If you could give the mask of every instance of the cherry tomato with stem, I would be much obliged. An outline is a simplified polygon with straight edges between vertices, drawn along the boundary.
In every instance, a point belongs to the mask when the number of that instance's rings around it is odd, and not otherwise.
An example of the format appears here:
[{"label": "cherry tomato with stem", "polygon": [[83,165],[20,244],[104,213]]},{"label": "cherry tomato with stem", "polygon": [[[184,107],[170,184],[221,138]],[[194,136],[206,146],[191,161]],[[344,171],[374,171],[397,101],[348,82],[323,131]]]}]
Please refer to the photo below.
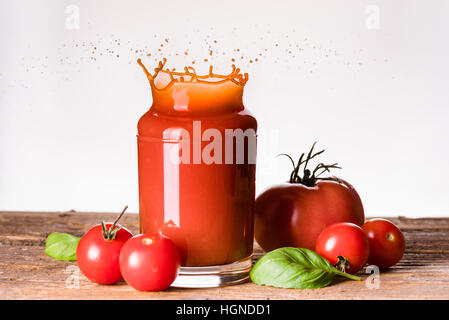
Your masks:
[{"label": "cherry tomato with stem", "polygon": [[369,264],[377,265],[379,268],[384,269],[392,266],[399,262],[402,257],[405,250],[405,239],[400,229],[391,222],[385,219],[378,218],[372,219],[366,222],[362,227],[368,238],[370,246],[370,254],[368,260]]},{"label": "cherry tomato with stem", "polygon": [[367,261],[369,256],[369,241],[363,230],[357,225],[350,223],[336,223],[325,228],[317,238],[315,251],[330,262],[334,266],[344,272],[354,274],[363,268]]},{"label": "cherry tomato with stem", "polygon": [[119,262],[120,252],[125,242],[133,236],[130,231],[117,223],[127,209],[127,205],[116,220],[112,223],[105,223],[103,220],[100,224],[93,227],[82,237],[78,244],[76,253],[78,266],[83,274],[90,280],[99,284],[113,284],[123,279],[120,271]]},{"label": "cherry tomato with stem", "polygon": [[177,276],[179,270],[181,258],[179,250],[176,246],[173,241],[161,234],[143,234],[135,236],[127,241],[123,247],[120,256],[120,269],[126,282],[134,288],[141,291],[159,291],[167,289],[173,282]]}]

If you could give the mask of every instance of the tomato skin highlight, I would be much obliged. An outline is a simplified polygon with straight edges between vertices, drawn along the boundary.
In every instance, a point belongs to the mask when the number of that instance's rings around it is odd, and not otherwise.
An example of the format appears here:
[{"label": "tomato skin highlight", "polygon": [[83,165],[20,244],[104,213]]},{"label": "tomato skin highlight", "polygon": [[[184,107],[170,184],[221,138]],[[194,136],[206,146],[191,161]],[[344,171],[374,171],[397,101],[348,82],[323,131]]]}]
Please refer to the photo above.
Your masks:
[{"label": "tomato skin highlight", "polygon": [[364,211],[362,202],[356,190],[348,183],[340,179],[341,183],[334,181],[318,181],[312,188],[304,185],[295,183],[286,183],[274,186],[270,188],[257,197],[255,207],[255,237],[259,245],[266,251],[270,251],[282,247],[290,246],[314,250],[317,237],[323,229],[330,225],[340,222],[350,222],[362,227],[364,220]]},{"label": "tomato skin highlight", "polygon": [[120,254],[120,269],[126,282],[134,288],[140,291],[159,291],[167,289],[173,282],[176,278],[179,270],[181,258],[179,250],[172,240],[160,234],[141,234],[135,236],[125,243]]},{"label": "tomato skin highlight", "polygon": [[391,222],[385,219],[378,218],[367,221],[362,227],[365,232],[369,240],[370,246],[370,255],[368,261],[370,264],[377,265],[380,269],[385,269],[394,265],[401,260],[402,257],[405,250],[405,239],[399,228]]},{"label": "tomato skin highlight", "polygon": [[346,258],[349,264],[349,268],[344,271],[353,274],[362,269],[368,260],[369,254],[369,242],[367,237],[363,230],[357,225],[350,223],[338,223],[326,227],[320,234],[316,242],[316,246],[315,251],[330,262],[333,266],[339,261],[338,256]]},{"label": "tomato skin highlight", "polygon": [[[91,228],[81,239],[77,247],[76,253],[78,266],[84,275],[90,280],[96,283],[106,285],[113,284],[123,279],[119,267],[119,260],[120,252],[124,244],[132,235],[130,231],[123,227],[117,232],[114,240],[104,240],[102,226],[99,224]],[[112,223],[105,223],[107,230],[112,226]],[[116,227],[120,227],[120,225],[116,225]]]}]

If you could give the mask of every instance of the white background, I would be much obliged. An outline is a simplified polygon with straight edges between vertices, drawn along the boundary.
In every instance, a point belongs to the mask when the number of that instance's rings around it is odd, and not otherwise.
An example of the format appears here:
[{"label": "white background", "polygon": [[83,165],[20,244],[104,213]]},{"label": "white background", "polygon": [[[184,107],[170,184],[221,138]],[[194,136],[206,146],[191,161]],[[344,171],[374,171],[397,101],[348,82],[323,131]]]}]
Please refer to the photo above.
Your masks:
[{"label": "white background", "polygon": [[[141,56],[151,70],[161,56],[167,57],[171,67],[181,68],[194,60],[200,72],[212,62],[218,71],[230,72],[232,58],[250,77],[244,96],[245,105],[258,118],[260,129],[257,181],[257,191],[287,179],[291,165],[286,159],[274,157],[279,153],[288,153],[296,157],[315,141],[327,151],[323,161],[340,163],[344,169],[335,173],[351,182],[360,193],[368,216],[386,216],[403,215],[412,217],[449,215],[448,161],[449,109],[449,1],[424,1],[241,1],[73,1],[51,0],[32,1],[0,0],[0,210],[99,211],[119,211],[127,203],[133,213],[138,211],[136,129],[137,120],[151,105],[150,87],[135,60]],[[79,8],[79,30],[75,17]],[[209,57],[209,44],[214,54]]]}]

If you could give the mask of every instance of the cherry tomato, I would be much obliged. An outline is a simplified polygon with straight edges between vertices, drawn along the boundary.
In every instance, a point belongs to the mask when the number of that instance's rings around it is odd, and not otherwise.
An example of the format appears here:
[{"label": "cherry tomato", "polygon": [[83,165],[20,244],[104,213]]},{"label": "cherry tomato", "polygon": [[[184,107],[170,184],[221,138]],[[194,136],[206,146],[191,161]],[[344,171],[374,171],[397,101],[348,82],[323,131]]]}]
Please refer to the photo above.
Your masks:
[{"label": "cherry tomato", "polygon": [[132,237],[131,232],[125,228],[119,225],[115,225],[112,231],[113,222],[104,224],[107,231],[111,232],[110,240],[105,239],[104,230],[101,224],[92,227],[81,239],[77,247],[77,253],[76,251],[78,265],[83,274],[92,281],[101,284],[113,284],[123,279],[119,267],[119,258],[122,247],[127,240]]},{"label": "cherry tomato", "polygon": [[180,265],[180,252],[172,240],[160,234],[153,235],[149,234],[144,234],[135,236],[125,243],[120,254],[120,269],[126,282],[134,288],[141,291],[159,291],[168,288],[173,282],[177,276]]},{"label": "cherry tomato", "polygon": [[361,270],[368,260],[369,254],[369,241],[363,230],[357,225],[350,223],[338,223],[326,227],[317,238],[315,251],[323,257],[327,259],[331,264],[343,271],[353,274]]},{"label": "cherry tomato", "polygon": [[370,264],[376,265],[381,269],[390,267],[396,264],[402,257],[405,250],[405,238],[399,228],[389,221],[385,219],[376,218],[368,221],[361,227],[365,232],[369,240],[370,248],[370,254],[368,260]]},{"label": "cherry tomato", "polygon": [[270,251],[280,247],[292,246],[314,250],[317,237],[325,227],[338,222],[350,222],[362,226],[364,222],[364,212],[361,200],[355,189],[348,183],[340,179],[340,182],[332,181],[318,181],[311,187],[298,183],[287,183],[275,186],[262,193],[256,200],[255,207],[255,237],[259,245],[266,251]]}]

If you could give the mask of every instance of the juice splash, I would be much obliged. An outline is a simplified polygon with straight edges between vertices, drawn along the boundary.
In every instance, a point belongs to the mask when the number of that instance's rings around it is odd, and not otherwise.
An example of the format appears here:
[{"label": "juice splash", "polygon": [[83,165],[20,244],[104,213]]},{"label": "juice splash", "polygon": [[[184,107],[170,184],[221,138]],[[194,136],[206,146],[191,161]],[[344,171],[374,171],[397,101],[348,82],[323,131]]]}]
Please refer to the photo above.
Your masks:
[{"label": "juice splash", "polygon": [[201,75],[197,74],[195,69],[190,66],[184,68],[184,72],[178,72],[174,69],[164,68],[166,61],[165,57],[154,70],[154,74],[151,74],[139,58],[137,63],[141,66],[147,77],[152,89],[153,101],[158,101],[157,107],[160,111],[164,111],[169,113],[178,112],[187,112],[195,114],[215,113],[217,112],[232,111],[242,107],[242,102],[243,88],[248,80],[248,73],[242,74],[236,66],[232,64],[232,70],[230,74],[226,75],[215,74],[211,65],[209,69],[209,74]]}]

